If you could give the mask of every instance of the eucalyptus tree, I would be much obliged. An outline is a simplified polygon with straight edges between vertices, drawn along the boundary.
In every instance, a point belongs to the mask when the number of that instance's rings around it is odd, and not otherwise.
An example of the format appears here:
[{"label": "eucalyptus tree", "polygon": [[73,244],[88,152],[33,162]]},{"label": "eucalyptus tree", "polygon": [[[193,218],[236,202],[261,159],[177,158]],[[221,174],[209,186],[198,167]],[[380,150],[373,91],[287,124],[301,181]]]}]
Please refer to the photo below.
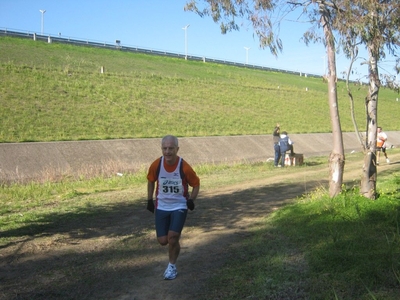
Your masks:
[{"label": "eucalyptus tree", "polygon": [[[377,166],[376,168],[376,147],[378,116],[378,97],[381,84],[378,67],[380,62],[387,54],[391,54],[397,57],[397,63],[393,65],[397,74],[399,70],[398,64],[399,60],[396,51],[400,43],[400,2],[397,0],[362,0],[358,1],[342,0],[337,0],[335,8],[336,13],[334,25],[342,39],[345,51],[353,63],[358,53],[358,47],[365,47],[368,53],[368,70],[369,86],[368,93],[365,99],[366,119],[365,138],[361,141],[364,152],[364,161],[362,169],[362,177],[360,189],[360,193],[366,197],[372,199],[376,199]],[[352,101],[352,95],[348,85],[349,95]],[[358,130],[357,124],[354,123],[356,131]],[[348,72],[348,75],[351,71],[351,65]]]},{"label": "eucalyptus tree", "polygon": [[[298,18],[305,18],[310,22],[311,28],[303,34],[306,41],[313,41],[320,40],[324,41],[326,47],[328,58],[328,99],[332,129],[333,147],[329,159],[329,193],[332,198],[341,192],[342,186],[345,160],[342,133],[340,121],[337,97],[336,53],[333,23],[334,24],[337,10],[334,0],[311,0],[303,1],[295,0],[291,1],[287,0],[199,0],[189,0],[185,7],[185,10],[196,12],[200,17],[210,16],[214,22],[219,23],[223,34],[233,30],[239,30],[239,22],[245,20],[251,24],[259,40],[260,48],[268,48],[273,55],[277,56],[283,50],[283,43],[279,36],[279,26],[287,16],[297,14]],[[319,35],[317,30],[322,28],[322,32]]]}]

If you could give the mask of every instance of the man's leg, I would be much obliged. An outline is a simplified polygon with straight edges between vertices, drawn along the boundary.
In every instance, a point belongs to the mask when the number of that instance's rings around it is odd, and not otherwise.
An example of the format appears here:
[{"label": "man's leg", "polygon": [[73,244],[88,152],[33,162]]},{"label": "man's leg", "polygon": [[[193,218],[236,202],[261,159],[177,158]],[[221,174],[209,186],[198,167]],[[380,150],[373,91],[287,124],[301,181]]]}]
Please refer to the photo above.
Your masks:
[{"label": "man's leg", "polygon": [[180,244],[179,242],[181,234],[177,232],[171,231],[169,231],[168,234],[169,255],[169,261],[171,264],[175,264],[179,255],[180,251]]},{"label": "man's leg", "polygon": [[166,211],[162,211],[157,209],[155,211],[155,223],[157,239],[160,245],[164,246],[168,244],[168,234],[170,223],[170,216],[171,212]]},{"label": "man's leg", "polygon": [[275,144],[274,147],[274,155],[275,153],[274,160],[274,166],[277,166],[279,162],[280,154],[280,152],[279,145]]},{"label": "man's leg", "polygon": [[169,231],[167,236],[164,236],[158,237],[158,242],[163,246],[167,245],[168,243],[169,263],[164,273],[164,279],[169,280],[175,279],[178,273],[175,265],[180,251],[180,242],[179,244],[180,233]]},{"label": "man's leg", "polygon": [[377,155],[376,164],[379,164],[380,156],[380,154],[381,150],[379,149],[377,149],[376,153],[377,151]]},{"label": "man's leg", "polygon": [[278,166],[281,158],[281,153],[279,149],[278,152],[277,156],[278,154],[277,162],[277,164]]},{"label": "man's leg", "polygon": [[281,155],[281,167],[284,167],[285,165],[285,160],[286,152],[282,152]]},{"label": "man's leg", "polygon": [[179,209],[171,212],[170,217],[170,221],[168,233],[167,238],[169,258],[169,263],[164,273],[164,279],[170,280],[176,278],[178,273],[175,265],[180,252],[180,244],[179,242],[182,230],[185,223],[186,218],[187,214],[187,209]]},{"label": "man's leg", "polygon": [[382,148],[382,152],[383,152],[386,159],[386,162],[389,163],[390,162],[387,155],[386,150],[386,148]]}]

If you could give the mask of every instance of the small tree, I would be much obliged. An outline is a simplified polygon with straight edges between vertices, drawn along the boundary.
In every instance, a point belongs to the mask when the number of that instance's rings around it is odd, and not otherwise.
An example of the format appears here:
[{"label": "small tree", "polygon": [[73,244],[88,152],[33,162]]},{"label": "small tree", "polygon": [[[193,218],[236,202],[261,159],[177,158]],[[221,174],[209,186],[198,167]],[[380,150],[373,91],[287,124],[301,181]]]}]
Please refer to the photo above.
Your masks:
[{"label": "small tree", "polygon": [[332,9],[332,3],[328,1],[315,1],[318,5],[321,23],[323,29],[328,59],[328,95],[333,141],[333,148],[329,160],[329,175],[329,193],[332,198],[341,192],[342,187],[345,159],[343,142],[341,125],[339,115],[337,95],[336,53],[335,40],[333,30],[334,15]]}]

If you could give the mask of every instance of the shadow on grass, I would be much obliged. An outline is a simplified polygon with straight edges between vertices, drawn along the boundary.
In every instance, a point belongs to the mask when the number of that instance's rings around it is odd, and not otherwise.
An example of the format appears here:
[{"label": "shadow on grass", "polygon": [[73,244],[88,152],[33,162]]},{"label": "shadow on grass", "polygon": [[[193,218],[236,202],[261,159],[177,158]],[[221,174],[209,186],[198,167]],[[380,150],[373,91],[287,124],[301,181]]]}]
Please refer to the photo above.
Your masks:
[{"label": "shadow on grass", "polygon": [[[108,226],[113,224],[106,221],[109,219],[114,219],[114,216],[119,216],[122,218],[128,218],[145,206],[137,203],[125,203],[116,205],[98,206],[92,206],[77,208],[74,212],[56,213],[42,215],[34,220],[30,221],[26,225],[19,228],[0,232],[2,237],[13,238],[28,236],[49,236],[55,234],[69,233],[71,237],[84,238],[92,238],[101,236],[104,233],[100,233]],[[4,248],[5,246],[0,247],[0,248]]]},{"label": "shadow on grass", "polygon": [[[72,213],[46,215],[19,229],[2,232],[3,237],[13,238],[14,242],[2,247],[3,255],[0,259],[2,284],[0,295],[17,295],[13,299],[110,299],[120,295],[132,293],[150,293],[147,299],[157,299],[156,292],[163,292],[162,286],[148,284],[160,280],[167,260],[166,248],[158,245],[155,236],[149,239],[147,233],[154,230],[153,215],[145,209],[145,204],[140,201],[100,207],[86,207]],[[182,246],[180,260],[183,276],[177,282],[180,286],[179,299],[193,299],[193,295],[200,295],[203,291],[200,285],[204,284],[209,272],[217,268],[229,256],[227,250],[229,246],[241,240],[241,234],[247,230],[249,225],[244,220],[249,218],[266,216],[272,211],[292,201],[293,198],[305,192],[303,184],[276,184],[276,185],[236,191],[198,200],[196,208],[193,212],[189,212],[182,238],[185,239],[185,230],[190,238],[190,228],[200,229],[204,234],[196,237],[200,239],[210,233],[219,236],[206,239],[196,246]],[[50,238],[43,252],[37,249],[30,254],[22,248],[31,247],[37,237]],[[188,282],[197,276],[200,282],[192,287]],[[109,246],[99,245],[108,238],[114,238]],[[238,231],[236,235],[224,234],[224,230]],[[214,252],[210,257],[210,248]],[[207,268],[206,274],[202,268]]]},{"label": "shadow on grass", "polygon": [[[248,231],[254,225],[254,218],[263,217],[291,202],[297,197],[327,182],[325,181],[307,182],[307,190],[303,184],[291,184],[283,183],[254,188],[232,191],[197,200],[196,210],[189,212],[182,238],[182,247],[179,259],[179,277],[172,282],[163,281],[161,276],[168,260],[166,248],[158,245],[154,235],[150,239],[148,233],[154,231],[153,216],[145,208],[145,203],[137,201],[99,207],[86,207],[72,213],[46,215],[22,228],[0,233],[17,241],[4,246],[0,262],[1,294],[8,299],[173,299],[198,299],[207,298],[213,292],[207,288],[208,281],[226,262],[237,258],[232,250],[241,246],[241,242],[253,234]],[[304,219],[294,219],[298,226],[315,226],[316,235],[324,228],[333,226],[335,222],[323,224],[310,224],[310,216],[304,216]],[[333,264],[344,257],[339,254],[331,259],[321,252],[323,260],[332,259],[331,268],[339,268]],[[44,246],[34,242],[36,237],[49,237],[49,243]],[[269,263],[282,254],[276,253],[267,259]],[[245,257],[241,263],[249,265],[251,257]],[[378,254],[371,251],[369,259],[375,259]],[[203,232],[195,236],[191,234],[192,230]],[[349,240],[361,238],[356,236],[348,236]],[[272,236],[266,230],[264,236]],[[317,240],[307,246],[313,247]],[[339,220],[345,226],[351,225]],[[276,226],[287,226],[283,223]]]},{"label": "shadow on grass", "polygon": [[303,164],[306,166],[316,166],[323,165],[325,164],[326,166],[326,162],[316,161],[308,161]]}]

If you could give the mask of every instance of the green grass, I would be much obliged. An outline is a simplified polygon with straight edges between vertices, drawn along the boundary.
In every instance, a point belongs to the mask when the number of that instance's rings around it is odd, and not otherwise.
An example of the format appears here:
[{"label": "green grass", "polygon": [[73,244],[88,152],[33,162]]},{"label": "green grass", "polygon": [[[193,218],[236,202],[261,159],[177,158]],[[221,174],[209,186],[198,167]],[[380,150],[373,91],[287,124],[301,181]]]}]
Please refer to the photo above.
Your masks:
[{"label": "green grass", "polygon": [[359,299],[398,299],[400,282],[400,192],[398,188],[400,181],[400,172],[380,180],[379,190],[383,191],[378,201],[370,201],[360,196],[357,188],[348,190],[335,199],[329,198],[325,191],[317,191],[301,198],[295,203],[277,211],[260,224],[253,226],[252,237],[244,241],[230,253],[231,260],[209,280],[209,291],[203,299]]},{"label": "green grass", "polygon": [[[290,133],[331,132],[326,84],[319,78],[303,77],[283,73],[271,72],[157,56],[78,46],[54,44],[14,38],[0,37],[0,97],[2,125],[0,129],[0,142],[49,141],[159,137],[169,133],[179,136],[207,136],[269,134],[275,123],[280,122],[283,128]],[[386,130],[398,130],[397,119],[398,104],[395,93],[381,88],[379,99],[379,115],[383,115],[379,123]],[[340,112],[343,131],[354,131],[344,82],[338,82]],[[356,101],[356,115],[361,131],[365,123],[364,103],[367,87],[354,86],[354,94]],[[100,74],[100,66],[105,66],[106,74]]]},{"label": "green grass", "polygon": [[[109,178],[101,177],[92,178],[87,180],[71,180],[67,178],[59,182],[51,182],[41,183],[31,182],[28,184],[13,184],[1,187],[0,192],[1,205],[0,212],[0,229],[4,232],[17,230],[22,235],[29,235],[36,231],[30,227],[39,228],[42,232],[55,226],[54,222],[42,221],[40,220],[49,220],[49,216],[57,216],[54,218],[60,221],[69,215],[74,216],[78,221],[97,214],[99,210],[112,204],[109,199],[101,197],[102,193],[132,189],[140,185],[145,183],[145,176],[144,172],[139,172],[133,175],[119,176]],[[89,195],[97,195],[96,199],[92,201],[88,200],[82,200],[83,197]],[[0,238],[0,246],[11,240],[7,236]]]}]

